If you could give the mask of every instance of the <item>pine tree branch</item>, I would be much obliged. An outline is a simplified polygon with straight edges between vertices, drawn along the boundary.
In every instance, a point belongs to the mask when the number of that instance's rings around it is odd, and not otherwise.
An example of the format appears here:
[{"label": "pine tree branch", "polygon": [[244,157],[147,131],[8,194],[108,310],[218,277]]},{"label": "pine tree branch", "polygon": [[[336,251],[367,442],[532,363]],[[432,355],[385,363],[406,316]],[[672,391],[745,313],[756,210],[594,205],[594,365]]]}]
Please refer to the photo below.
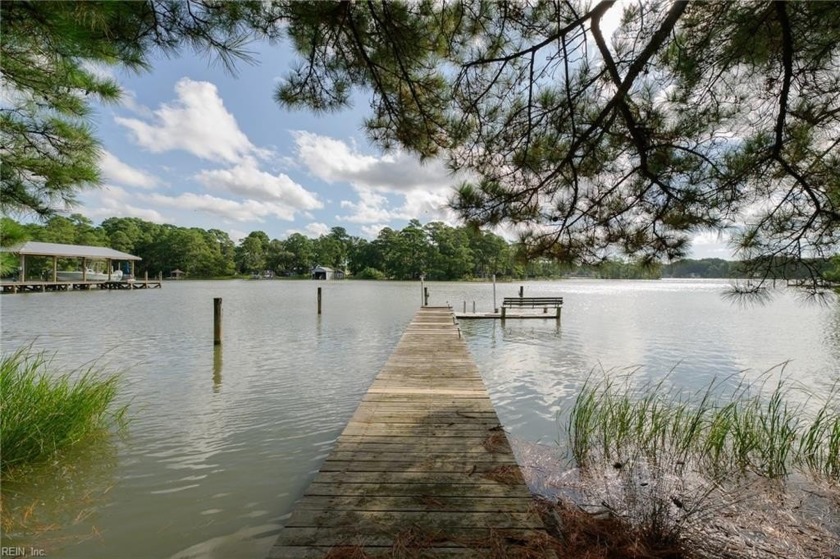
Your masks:
[{"label": "pine tree branch", "polygon": [[591,10],[567,25],[559,29],[550,35],[545,39],[525,49],[504,56],[482,59],[478,59],[464,64],[465,69],[473,66],[497,63],[498,62],[509,62],[527,55],[532,55],[543,48],[564,37],[576,28],[580,26],[591,18],[597,13],[603,14],[607,10],[614,5],[617,0],[603,0]]},{"label": "pine tree branch", "polygon": [[775,141],[772,152],[774,158],[779,158],[784,144],[784,130],[787,112],[787,107],[793,71],[793,54],[794,48],[790,21],[786,10],[785,1],[776,0],[774,3],[779,21],[782,29],[782,51],[783,81],[779,96],[779,109],[775,129]]}]

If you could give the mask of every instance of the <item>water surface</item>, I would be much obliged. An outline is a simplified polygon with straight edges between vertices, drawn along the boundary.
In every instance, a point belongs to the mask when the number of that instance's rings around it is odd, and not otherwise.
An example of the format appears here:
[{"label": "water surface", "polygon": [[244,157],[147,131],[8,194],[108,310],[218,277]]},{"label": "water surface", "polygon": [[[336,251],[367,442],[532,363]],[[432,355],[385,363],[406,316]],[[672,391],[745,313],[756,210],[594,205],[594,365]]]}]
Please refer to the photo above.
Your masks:
[{"label": "water surface", "polygon": [[[78,367],[94,361],[101,368],[123,372],[122,400],[130,403],[131,425],[122,437],[75,453],[76,468],[59,468],[25,486],[4,484],[4,515],[19,515],[34,504],[40,532],[4,533],[4,544],[45,548],[52,557],[264,558],[297,497],[301,495],[421,302],[418,283],[382,282],[232,281],[228,282],[166,282],[162,290],[8,295],[2,298],[2,351],[28,345],[54,353],[56,366]],[[564,295],[563,321],[463,321],[461,326],[503,423],[514,438],[552,445],[560,436],[558,422],[580,385],[593,370],[615,374],[634,368],[639,379],[661,380],[689,388],[701,387],[715,376],[752,379],[786,361],[788,376],[812,390],[823,390],[837,381],[840,361],[840,311],[833,307],[804,306],[790,293],[781,292],[769,306],[740,309],[721,298],[726,282],[706,281],[577,281],[498,284],[497,299],[515,295],[522,284],[526,295]],[[433,303],[491,309],[492,285],[485,283],[427,283]],[[213,297],[223,297],[224,327],[222,350],[214,351],[212,343]],[[323,315],[316,315],[316,289],[323,287]]]}]

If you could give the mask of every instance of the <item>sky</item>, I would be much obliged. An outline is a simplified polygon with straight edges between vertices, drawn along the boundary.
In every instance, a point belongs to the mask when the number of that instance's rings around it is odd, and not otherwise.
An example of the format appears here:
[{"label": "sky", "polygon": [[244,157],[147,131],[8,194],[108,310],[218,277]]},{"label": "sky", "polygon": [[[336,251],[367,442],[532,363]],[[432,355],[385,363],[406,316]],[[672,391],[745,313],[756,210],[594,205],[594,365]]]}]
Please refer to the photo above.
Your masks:
[{"label": "sky", "polygon": [[[457,216],[445,206],[460,178],[452,175],[440,161],[421,162],[407,152],[383,152],[367,140],[361,125],[369,110],[365,92],[355,96],[354,106],[341,112],[317,115],[309,111],[286,110],[274,101],[273,94],[279,82],[295,62],[289,47],[259,43],[251,45],[256,64],[238,63],[233,75],[211,57],[186,50],[177,57],[153,59],[152,70],[141,73],[112,71],[125,93],[120,105],[96,105],[93,121],[104,150],[101,162],[104,186],[80,194],[81,207],[74,209],[97,223],[109,217],[136,217],[153,222],[226,231],[236,242],[253,231],[262,230],[271,238],[283,239],[296,231],[315,238],[336,226],[344,227],[349,234],[371,239],[385,226],[400,230],[413,218],[423,223],[438,220],[457,226]],[[729,258],[729,251],[716,234],[696,237],[691,256]]]}]

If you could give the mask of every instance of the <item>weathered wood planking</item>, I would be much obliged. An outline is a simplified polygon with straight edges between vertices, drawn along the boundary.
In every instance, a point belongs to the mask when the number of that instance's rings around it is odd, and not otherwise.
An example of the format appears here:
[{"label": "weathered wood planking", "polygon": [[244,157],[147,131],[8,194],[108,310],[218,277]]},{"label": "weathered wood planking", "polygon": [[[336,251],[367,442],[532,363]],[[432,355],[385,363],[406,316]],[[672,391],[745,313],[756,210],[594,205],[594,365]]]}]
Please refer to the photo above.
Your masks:
[{"label": "weathered wood planking", "polygon": [[342,557],[379,557],[464,558],[553,556],[538,554],[547,536],[477,369],[459,332],[451,308],[425,308],[419,310],[338,440],[334,448],[288,520],[270,554],[271,559]]}]

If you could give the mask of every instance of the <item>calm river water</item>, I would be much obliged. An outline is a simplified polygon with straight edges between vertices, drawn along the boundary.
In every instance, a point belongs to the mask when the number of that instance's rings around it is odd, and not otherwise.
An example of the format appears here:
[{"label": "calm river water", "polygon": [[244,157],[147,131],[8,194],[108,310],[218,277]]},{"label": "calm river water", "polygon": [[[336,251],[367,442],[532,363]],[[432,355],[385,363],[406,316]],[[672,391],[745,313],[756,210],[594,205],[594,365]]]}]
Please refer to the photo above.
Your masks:
[{"label": "calm river water", "polygon": [[[190,558],[264,558],[296,499],[301,495],[421,302],[419,284],[382,282],[232,281],[228,282],[168,282],[162,290],[11,295],[2,297],[2,351],[29,345],[55,354],[55,368],[84,366],[93,362],[101,369],[122,372],[122,401],[130,403],[131,423],[124,434],[75,452],[76,467],[52,466],[25,485],[3,484],[4,545],[41,548],[51,557]],[[813,391],[823,391],[840,380],[840,308],[805,305],[783,290],[766,306],[741,309],[721,297],[728,284],[720,281],[671,281],[637,282],[570,280],[497,285],[497,299],[515,295],[522,284],[526,295],[563,295],[566,302],[560,327],[553,321],[462,321],[462,328],[504,425],[515,440],[552,445],[560,438],[559,421],[580,385],[592,371],[616,374],[635,368],[637,379],[660,379],[689,388],[699,388],[715,377],[758,378],[762,373],[787,361],[785,375]],[[493,293],[490,283],[430,283],[431,303],[491,310]],[[212,298],[224,298],[224,348],[215,352],[212,343]],[[316,315],[316,286],[323,287],[324,313]],[[14,528],[25,517],[29,531]]]}]

